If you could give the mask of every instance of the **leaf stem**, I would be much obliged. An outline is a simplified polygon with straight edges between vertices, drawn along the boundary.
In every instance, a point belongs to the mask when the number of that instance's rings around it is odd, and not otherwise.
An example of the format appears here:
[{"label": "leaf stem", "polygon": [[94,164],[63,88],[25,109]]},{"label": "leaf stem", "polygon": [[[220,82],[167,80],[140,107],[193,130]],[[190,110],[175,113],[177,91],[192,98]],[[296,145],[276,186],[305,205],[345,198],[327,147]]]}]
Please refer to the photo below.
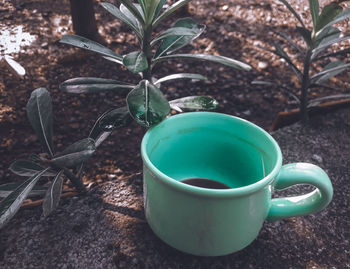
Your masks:
[{"label": "leaf stem", "polygon": [[304,63],[304,68],[303,72],[301,90],[300,105],[301,119],[303,124],[306,124],[308,121],[308,113],[307,109],[308,99],[308,92],[310,81],[309,72],[310,68],[312,51],[308,49],[305,56]]},{"label": "leaf stem", "polygon": [[142,72],[143,79],[145,79],[151,81],[152,75],[152,61],[151,46],[150,46],[152,34],[152,25],[149,25],[144,31],[144,33],[142,45],[142,50],[146,56],[148,64],[148,68]]}]

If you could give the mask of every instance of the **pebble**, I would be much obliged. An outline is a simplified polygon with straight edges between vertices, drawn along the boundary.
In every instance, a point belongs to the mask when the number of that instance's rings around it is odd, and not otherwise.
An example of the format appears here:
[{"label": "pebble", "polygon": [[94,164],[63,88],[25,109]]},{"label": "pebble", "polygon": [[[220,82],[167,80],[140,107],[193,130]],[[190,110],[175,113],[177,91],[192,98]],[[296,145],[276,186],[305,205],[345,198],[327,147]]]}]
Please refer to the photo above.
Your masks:
[{"label": "pebble", "polygon": [[312,159],[313,160],[319,163],[323,163],[323,158],[320,156],[316,154],[313,154]]},{"label": "pebble", "polygon": [[264,69],[268,67],[268,64],[265,62],[259,62],[258,65],[259,70],[260,69]]}]

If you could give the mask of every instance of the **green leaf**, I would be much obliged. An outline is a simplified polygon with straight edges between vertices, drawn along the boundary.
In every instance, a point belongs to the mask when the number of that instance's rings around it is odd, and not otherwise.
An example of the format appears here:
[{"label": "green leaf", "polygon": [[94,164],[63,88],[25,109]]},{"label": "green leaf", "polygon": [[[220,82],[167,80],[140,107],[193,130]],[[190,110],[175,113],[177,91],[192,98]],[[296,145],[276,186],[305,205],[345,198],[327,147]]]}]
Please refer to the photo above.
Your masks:
[{"label": "green leaf", "polygon": [[[120,0],[120,1],[137,20],[142,26],[144,25],[145,21],[144,22],[144,17],[143,15],[137,7],[136,4],[133,3],[129,0]],[[120,7],[122,12],[126,15],[123,11],[121,7]],[[130,18],[129,15],[128,17]]]},{"label": "green leaf", "polygon": [[340,55],[345,55],[350,54],[350,48],[349,48],[335,52],[329,53],[321,56],[314,60],[318,60],[326,58],[333,57]]},{"label": "green leaf", "polygon": [[174,74],[161,78],[154,82],[154,86],[155,84],[157,86],[166,81],[178,79],[188,79],[203,80],[207,80],[207,78],[199,74],[185,73],[180,73],[178,74]]},{"label": "green leaf", "polygon": [[350,9],[346,9],[344,10],[338,14],[335,18],[323,27],[324,28],[331,26],[346,19],[350,18]]},{"label": "green leaf", "polygon": [[311,16],[312,16],[313,26],[315,27],[317,23],[319,15],[319,4],[318,0],[309,0],[309,4]]},{"label": "green leaf", "polygon": [[177,39],[179,35],[184,37],[189,36],[192,38],[192,37],[197,35],[197,31],[188,28],[182,27],[174,27],[169,29],[168,29],[163,32],[159,35],[153,40],[152,39],[151,46],[152,46],[157,42],[163,39],[170,37]]},{"label": "green leaf", "polygon": [[[319,45],[319,46],[312,51],[313,53],[311,59],[313,59],[321,52],[327,48],[332,45],[340,42],[346,40],[350,39],[350,35],[342,37],[338,38],[335,38],[332,36],[323,40]],[[335,34],[334,36],[336,36]]]},{"label": "green leaf", "polygon": [[183,6],[189,3],[192,0],[179,0],[167,8],[161,15],[156,18],[152,24],[153,29],[154,28],[163,20],[170,15]]},{"label": "green leaf", "polygon": [[311,59],[313,60],[318,54],[327,49],[327,46],[322,46],[332,41],[338,39],[341,33],[341,31],[340,30],[334,27],[327,27],[322,30],[319,35],[315,38],[313,46],[313,53]]},{"label": "green leaf", "polygon": [[139,2],[145,15],[145,23],[147,26],[151,24],[155,18],[156,15],[155,14],[157,9],[160,2],[160,0],[139,0]]},{"label": "green leaf", "polygon": [[177,20],[172,27],[174,28],[178,28],[178,27],[190,29],[193,33],[189,35],[171,35],[163,40],[156,52],[154,57],[157,58],[163,55],[166,55],[171,53],[181,48],[189,43],[196,38],[204,31],[205,27],[205,25],[201,25],[196,23],[192,18],[184,18]]},{"label": "green leaf", "polygon": [[[18,175],[23,176],[32,176],[43,170],[44,168],[37,164],[33,162],[26,160],[17,160],[11,164],[9,168],[11,171],[12,172]],[[53,176],[56,174],[55,173],[48,171],[42,176]]]},{"label": "green leaf", "polygon": [[80,78],[75,78],[67,80],[60,84],[59,88],[64,92],[77,94],[88,93],[96,93],[104,91],[115,90],[129,90],[135,87],[135,85],[124,83],[116,80],[99,78],[89,77],[78,77]]},{"label": "green leaf", "polygon": [[316,83],[322,83],[327,80],[339,74],[345,70],[349,65],[350,67],[350,63],[345,63],[341,61],[334,61],[336,62],[332,62],[325,66],[323,70],[319,73],[312,76],[310,82],[311,84]]},{"label": "green leaf", "polygon": [[291,60],[290,58],[278,44],[274,44],[274,46],[276,50],[274,53],[285,60],[292,69],[297,76],[300,81],[301,76],[301,72],[294,64]]},{"label": "green leaf", "polygon": [[278,0],[281,1],[288,9],[295,17],[300,23],[304,29],[305,28],[306,28],[301,18],[297,13],[290,5],[286,0]]},{"label": "green leaf", "polygon": [[32,190],[34,186],[40,178],[49,168],[48,168],[44,170],[31,177],[23,183],[10,194],[0,202],[0,229],[16,214],[20,207],[22,203],[31,191]]},{"label": "green leaf", "polygon": [[148,67],[148,62],[145,54],[141,51],[136,51],[128,54],[123,57],[123,63],[128,70],[134,73],[139,73],[147,69]]},{"label": "green leaf", "polygon": [[308,29],[300,27],[296,27],[297,32],[301,35],[308,47],[311,47],[312,45],[311,37],[311,33]]},{"label": "green leaf", "polygon": [[52,133],[53,133],[52,128],[53,123],[52,114],[52,104],[50,95],[48,91],[44,88],[38,88],[31,93],[31,96],[27,103],[27,116],[38,138],[45,150],[49,153],[52,158],[54,154],[53,152]]},{"label": "green leaf", "polygon": [[[22,183],[9,183],[1,185],[0,186],[0,198],[4,198],[11,194],[15,189],[19,187]],[[30,198],[38,196],[42,196],[46,193],[46,189],[40,186],[34,186],[34,187],[27,197]]]},{"label": "green leaf", "polygon": [[[130,22],[138,29],[140,33],[144,34],[144,24],[140,22],[139,21],[129,10],[125,5],[121,4],[119,8],[122,13],[126,17],[127,17]],[[138,10],[142,17],[144,17],[141,6],[137,4],[134,4],[134,5]],[[140,44],[142,43],[142,39],[140,39]]]},{"label": "green leaf", "polygon": [[182,109],[201,110],[212,110],[218,108],[219,104],[216,100],[210,97],[206,96],[188,96],[190,97],[186,97],[178,99],[173,100],[169,102],[171,108],[172,108],[179,111]]},{"label": "green leaf", "polygon": [[60,154],[51,160],[53,164],[57,167],[64,168],[71,168],[76,166],[90,158],[92,156],[96,149],[95,145],[95,141],[91,138],[87,138],[76,142],[68,147]]},{"label": "green leaf", "polygon": [[295,48],[295,49],[301,53],[303,53],[302,49],[294,42],[292,40],[289,36],[282,32],[278,34],[281,36],[290,43],[291,46]]},{"label": "green leaf", "polygon": [[44,198],[42,208],[43,206],[43,213],[46,218],[50,213],[56,209],[59,203],[62,191],[63,181],[63,176],[62,178],[63,170],[62,170],[57,173],[57,174],[54,179],[49,186]]},{"label": "green leaf", "polygon": [[96,42],[80,36],[76,35],[64,35],[60,41],[62,43],[63,43],[71,45],[88,50],[93,51],[98,53],[115,59],[119,61],[122,61],[122,56],[115,52],[111,50]]},{"label": "green leaf", "polygon": [[176,59],[187,59],[194,60],[209,61],[221,64],[241,70],[249,71],[251,68],[250,66],[246,64],[241,62],[227,57],[221,56],[202,54],[173,54],[175,55],[171,55],[163,56],[153,60],[154,65],[155,64],[161,61]]},{"label": "green leaf", "polygon": [[170,111],[170,107],[168,102],[160,90],[155,86],[146,80],[142,80],[128,95],[126,99],[128,107],[129,112],[134,119],[141,125],[146,127],[150,127],[160,122],[168,115]]},{"label": "green leaf", "polygon": [[143,36],[143,32],[142,27],[140,30],[139,24],[134,20],[127,16],[119,9],[111,3],[103,2],[101,5],[109,12],[123,22],[133,29],[139,40],[140,41],[142,40]]},{"label": "green leaf", "polygon": [[350,94],[339,94],[335,95],[327,96],[324,97],[316,98],[310,101],[308,105],[308,108],[317,106],[323,102],[326,101],[337,99],[343,99],[350,98]]},{"label": "green leaf", "polygon": [[164,5],[166,2],[166,0],[160,0],[156,10],[155,13],[155,17],[157,17],[162,9]]},{"label": "green leaf", "polygon": [[327,26],[331,26],[329,25],[328,25],[334,18],[342,12],[342,7],[335,3],[330,3],[332,4],[327,5],[323,8],[321,13],[318,19],[316,25],[314,22],[314,32],[316,35],[317,36],[320,30],[321,30]]}]

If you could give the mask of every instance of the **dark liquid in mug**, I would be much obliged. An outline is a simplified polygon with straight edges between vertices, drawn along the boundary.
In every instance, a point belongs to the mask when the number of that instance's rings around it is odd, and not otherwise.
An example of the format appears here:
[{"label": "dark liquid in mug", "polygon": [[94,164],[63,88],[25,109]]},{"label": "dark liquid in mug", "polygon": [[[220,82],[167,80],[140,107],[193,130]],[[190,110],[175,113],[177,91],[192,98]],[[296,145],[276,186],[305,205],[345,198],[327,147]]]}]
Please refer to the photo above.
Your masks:
[{"label": "dark liquid in mug", "polygon": [[200,178],[191,178],[187,179],[181,180],[181,182],[186,184],[198,187],[212,189],[230,189],[230,187],[218,181],[210,179]]}]

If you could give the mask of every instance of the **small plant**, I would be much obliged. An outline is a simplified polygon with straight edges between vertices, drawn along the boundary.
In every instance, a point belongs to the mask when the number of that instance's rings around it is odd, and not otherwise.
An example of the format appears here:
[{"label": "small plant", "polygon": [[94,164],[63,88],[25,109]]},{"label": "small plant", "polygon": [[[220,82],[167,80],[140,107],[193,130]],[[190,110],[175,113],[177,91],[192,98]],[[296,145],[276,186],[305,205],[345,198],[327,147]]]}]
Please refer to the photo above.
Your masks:
[{"label": "small plant", "polygon": [[[109,3],[102,3],[103,7],[109,12],[130,27],[136,35],[140,46],[138,51],[131,52],[123,56],[95,42],[76,35],[65,35],[60,42],[99,53],[106,59],[125,66],[130,72],[141,75],[141,80],[136,86],[114,80],[98,78],[77,78],[68,80],[60,85],[61,90],[71,93],[90,93],[110,90],[111,91],[123,90],[130,91],[126,98],[127,107],[115,109],[104,115],[110,117],[129,118],[128,112],[141,126],[150,127],[162,121],[169,113],[171,108],[180,111],[184,109],[215,109],[218,104],[214,99],[204,96],[192,96],[179,99],[168,102],[159,88],[160,84],[170,80],[181,79],[192,79],[203,80],[207,78],[199,74],[182,73],[170,75],[159,79],[154,78],[153,69],[159,63],[164,61],[184,59],[216,62],[227,66],[243,70],[250,70],[250,66],[241,62],[221,56],[202,54],[175,54],[174,52],[186,45],[203,33],[205,26],[197,23],[192,18],[182,18],[178,20],[168,29],[156,35],[154,31],[163,20],[190,1],[191,0],[179,0],[162,11],[166,0],[139,0],[137,5],[130,0],[120,0],[121,4],[119,8]],[[100,124],[105,119],[103,115],[100,119]]]},{"label": "small plant", "polygon": [[[343,8],[334,2],[327,5],[320,11],[318,0],[309,0],[309,6],[313,24],[313,28],[310,30],[306,27],[298,13],[294,10],[286,0],[280,0],[296,18],[301,25],[296,27],[296,31],[300,34],[305,43],[305,47],[301,47],[292,41],[290,37],[283,33],[280,34],[291,46],[299,52],[302,57],[303,66],[300,70],[287,54],[278,44],[274,44],[275,50],[263,49],[267,50],[284,59],[291,68],[298,78],[300,94],[299,97],[291,88],[283,86],[283,90],[286,90],[299,104],[302,122],[305,123],[308,121],[308,108],[319,105],[323,101],[336,98],[350,97],[350,94],[343,94],[335,95],[309,100],[308,96],[310,91],[316,88],[323,87],[333,89],[332,87],[322,84],[326,81],[344,71],[350,64],[342,61],[333,61],[327,64],[321,72],[311,75],[311,69],[314,64],[321,60],[340,55],[346,55],[350,52],[349,48],[330,53],[326,50],[333,45],[345,40],[350,39],[350,35],[341,36],[341,31],[332,25],[350,18],[350,9],[343,10]],[[258,81],[253,81],[254,84],[277,85],[273,82]]]},{"label": "small plant", "polygon": [[[0,203],[0,228],[4,226],[16,213],[25,199],[31,196],[44,195],[43,206],[43,210],[44,216],[49,215],[58,205],[61,195],[63,184],[64,176],[68,178],[75,187],[77,191],[82,192],[86,191],[81,179],[82,173],[83,163],[92,156],[101,141],[101,136],[107,136],[101,132],[96,124],[93,128],[88,138],[76,142],[69,146],[57,155],[54,151],[52,135],[53,133],[52,102],[49,92],[44,88],[38,88],[32,92],[31,96],[27,104],[27,116],[40,142],[46,153],[38,155],[34,154],[30,155],[30,160],[18,160],[11,164],[10,169],[13,173],[21,176],[30,177],[21,184],[12,183],[0,185],[0,198],[3,198]],[[41,177],[52,177],[53,179],[47,188],[39,187],[34,187]]]}]

